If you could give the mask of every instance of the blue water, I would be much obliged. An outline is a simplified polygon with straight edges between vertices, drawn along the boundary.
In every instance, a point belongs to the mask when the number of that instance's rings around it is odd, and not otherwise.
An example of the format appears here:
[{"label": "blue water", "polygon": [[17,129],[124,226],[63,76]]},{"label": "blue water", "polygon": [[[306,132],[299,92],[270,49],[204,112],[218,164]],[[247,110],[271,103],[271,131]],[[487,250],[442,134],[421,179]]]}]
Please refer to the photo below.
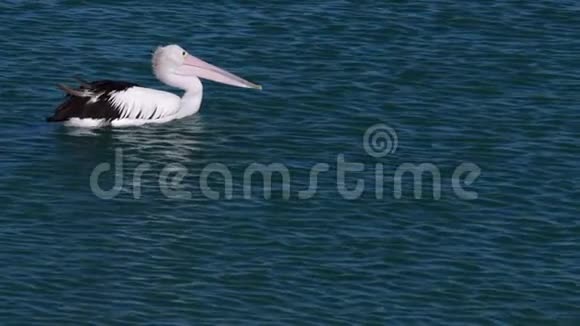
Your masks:
[{"label": "blue water", "polygon": [[[429,1],[353,2],[330,0],[315,4],[282,0],[236,4],[228,2],[78,1],[11,1],[0,3],[0,158],[0,324],[85,324],[209,325],[218,324],[542,324],[577,325],[580,321],[579,123],[580,83],[580,7],[576,1]],[[119,79],[166,90],[151,74],[150,56],[156,45],[179,43],[193,54],[265,86],[262,92],[206,83],[203,106],[198,115],[161,125],[120,129],[80,130],[43,122],[63,98],[55,83],[74,84],[74,74],[89,79]],[[285,198],[283,177],[273,174],[271,198],[266,198],[259,174],[244,183],[244,173],[252,163],[280,163],[289,170],[290,197]],[[199,178],[218,162],[232,174],[232,198],[224,199],[224,178],[214,172],[206,181],[222,198],[212,200]],[[405,173],[397,194],[397,171],[406,164],[430,163],[420,186],[415,186],[412,173]],[[365,130],[376,125],[388,131],[376,145],[386,150],[375,153],[364,145]],[[317,173],[316,192],[304,199],[312,166],[326,163],[329,171]],[[340,159],[361,164],[364,171],[348,172],[343,183],[337,180]],[[99,167],[112,169],[101,174],[96,189],[90,178]],[[452,176],[463,163],[471,169],[459,179]],[[361,181],[365,191],[349,197]],[[384,179],[377,187],[377,168]]]}]

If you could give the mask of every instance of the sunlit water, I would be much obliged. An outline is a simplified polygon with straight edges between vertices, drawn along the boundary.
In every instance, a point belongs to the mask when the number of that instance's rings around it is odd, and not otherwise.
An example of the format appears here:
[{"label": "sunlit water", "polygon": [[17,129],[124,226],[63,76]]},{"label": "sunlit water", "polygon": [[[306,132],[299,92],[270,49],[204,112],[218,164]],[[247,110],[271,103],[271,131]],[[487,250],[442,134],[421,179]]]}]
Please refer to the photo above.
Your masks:
[{"label": "sunlit water", "polygon": [[[580,8],[575,1],[469,1],[360,2],[326,1],[318,4],[287,1],[254,2],[250,4],[134,1],[45,1],[4,1],[0,6],[0,102],[0,262],[0,320],[1,324],[133,323],[154,325],[283,323],[288,324],[428,324],[456,322],[525,324],[550,322],[571,325],[580,322],[579,184]],[[158,45],[177,42],[196,55],[265,86],[262,92],[206,83],[204,102],[198,115],[162,125],[123,129],[77,130],[43,122],[63,98],[55,83],[73,83],[74,74],[89,79],[121,79],[168,90],[150,74],[150,53]],[[244,173],[252,163],[286,165],[290,174],[290,199],[284,199],[282,178],[274,175],[271,199],[264,199],[259,175],[253,180],[251,196],[244,196]],[[433,180],[426,173],[420,199],[414,196],[413,176],[403,177],[402,196],[396,196],[395,172],[403,163],[431,163],[441,175],[441,198],[433,198]],[[366,129],[382,122],[396,132],[397,146],[381,157],[370,156],[362,143]],[[121,191],[107,200],[96,194],[89,180],[96,167],[116,169]],[[232,175],[232,199],[224,200],[223,178],[215,173],[207,180],[212,190],[219,190],[222,199],[209,199],[199,181],[207,165],[221,163]],[[471,184],[461,183],[464,190],[478,194],[476,200],[463,200],[454,189],[451,176],[462,163],[473,163],[482,172]],[[358,179],[364,180],[364,192],[348,201],[337,185],[338,159],[362,163],[365,170],[346,174],[346,190],[354,190]],[[326,163],[329,171],[317,174],[317,190],[310,199],[301,199],[300,192],[308,189],[311,167]],[[159,180],[176,176],[173,169],[187,172],[177,194],[161,186]],[[98,177],[98,187],[108,191],[116,182],[110,170]],[[380,162],[384,171],[382,198],[377,199],[376,168]]]}]

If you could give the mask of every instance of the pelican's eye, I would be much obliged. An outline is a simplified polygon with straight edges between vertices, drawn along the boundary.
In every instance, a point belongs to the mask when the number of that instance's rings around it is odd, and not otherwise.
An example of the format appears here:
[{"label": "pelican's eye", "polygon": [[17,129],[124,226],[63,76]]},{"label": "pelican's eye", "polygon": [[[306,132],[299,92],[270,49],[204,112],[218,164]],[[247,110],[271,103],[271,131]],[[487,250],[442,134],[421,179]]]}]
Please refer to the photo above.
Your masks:
[{"label": "pelican's eye", "polygon": [[183,56],[186,56],[186,52],[184,50],[182,53]]}]

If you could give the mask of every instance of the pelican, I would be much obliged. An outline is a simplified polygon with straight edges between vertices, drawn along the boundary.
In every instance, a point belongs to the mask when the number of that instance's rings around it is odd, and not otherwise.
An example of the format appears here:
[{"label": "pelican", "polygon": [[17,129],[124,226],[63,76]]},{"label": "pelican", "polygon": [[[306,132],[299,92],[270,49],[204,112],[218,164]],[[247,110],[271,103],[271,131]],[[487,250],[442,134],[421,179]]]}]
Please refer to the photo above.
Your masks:
[{"label": "pelican", "polygon": [[255,84],[191,55],[178,45],[173,44],[157,48],[153,54],[152,65],[155,76],[162,82],[168,85],[185,91],[184,95],[180,97],[172,93],[149,88],[145,88],[133,83],[107,80],[88,82],[79,79],[80,87],[75,89],[62,84],[57,85],[67,94],[65,100],[56,110],[53,116],[47,118],[47,122],[64,122],[68,125],[82,127],[95,127],[110,126],[117,127],[142,125],[148,123],[162,123],[181,118],[194,114],[199,110],[202,101],[203,87],[199,78],[207,79],[221,83],[239,87],[261,89],[261,86]]}]

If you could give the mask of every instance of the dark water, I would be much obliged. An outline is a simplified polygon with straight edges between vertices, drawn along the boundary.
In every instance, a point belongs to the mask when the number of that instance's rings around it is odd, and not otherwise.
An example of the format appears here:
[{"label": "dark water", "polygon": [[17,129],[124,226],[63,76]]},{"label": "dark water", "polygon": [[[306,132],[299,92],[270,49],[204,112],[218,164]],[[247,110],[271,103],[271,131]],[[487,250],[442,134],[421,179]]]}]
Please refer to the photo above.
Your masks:
[{"label": "dark water", "polygon": [[[580,83],[580,7],[576,1],[390,1],[326,1],[315,4],[281,0],[241,4],[219,1],[213,3],[132,1],[11,1],[0,3],[0,138],[0,324],[101,324],[131,323],[154,325],[223,324],[447,324],[452,323],[577,325],[580,321],[579,123]],[[179,43],[193,54],[264,85],[262,92],[205,83],[204,107],[196,116],[158,126],[82,131],[43,122],[63,97],[54,85],[78,74],[88,79],[122,79],[165,90],[150,73],[150,53],[158,44]],[[244,172],[254,163],[281,163],[290,171],[290,198],[284,198],[284,178],[274,174],[271,199],[264,199],[259,173],[248,183],[254,189],[244,197]],[[221,162],[233,175],[232,199],[210,199],[199,182],[205,167]],[[90,176],[102,162],[118,168],[117,183],[123,190],[106,200],[91,188]],[[365,129],[383,123],[392,131],[381,143],[391,149],[381,157],[370,156],[363,144]],[[351,200],[337,186],[338,159],[362,163],[365,171],[347,173],[345,184],[351,190],[364,179],[364,193]],[[396,190],[397,170],[406,163],[432,163],[418,188],[410,172],[403,175],[400,197]],[[308,188],[311,167],[327,162],[329,171],[318,173],[316,194],[305,200],[299,193]],[[463,162],[480,176],[453,186],[453,174]],[[110,170],[99,177],[99,187],[107,191],[115,184]],[[224,179],[214,172],[207,181],[212,190],[223,189]],[[376,164],[382,164],[383,185],[376,186]],[[158,181],[166,177],[175,182],[164,189]],[[115,152],[122,150],[122,166],[115,162]],[[468,201],[461,189],[478,196]],[[412,191],[424,190],[419,199]],[[178,182],[179,171],[188,173]]]}]

